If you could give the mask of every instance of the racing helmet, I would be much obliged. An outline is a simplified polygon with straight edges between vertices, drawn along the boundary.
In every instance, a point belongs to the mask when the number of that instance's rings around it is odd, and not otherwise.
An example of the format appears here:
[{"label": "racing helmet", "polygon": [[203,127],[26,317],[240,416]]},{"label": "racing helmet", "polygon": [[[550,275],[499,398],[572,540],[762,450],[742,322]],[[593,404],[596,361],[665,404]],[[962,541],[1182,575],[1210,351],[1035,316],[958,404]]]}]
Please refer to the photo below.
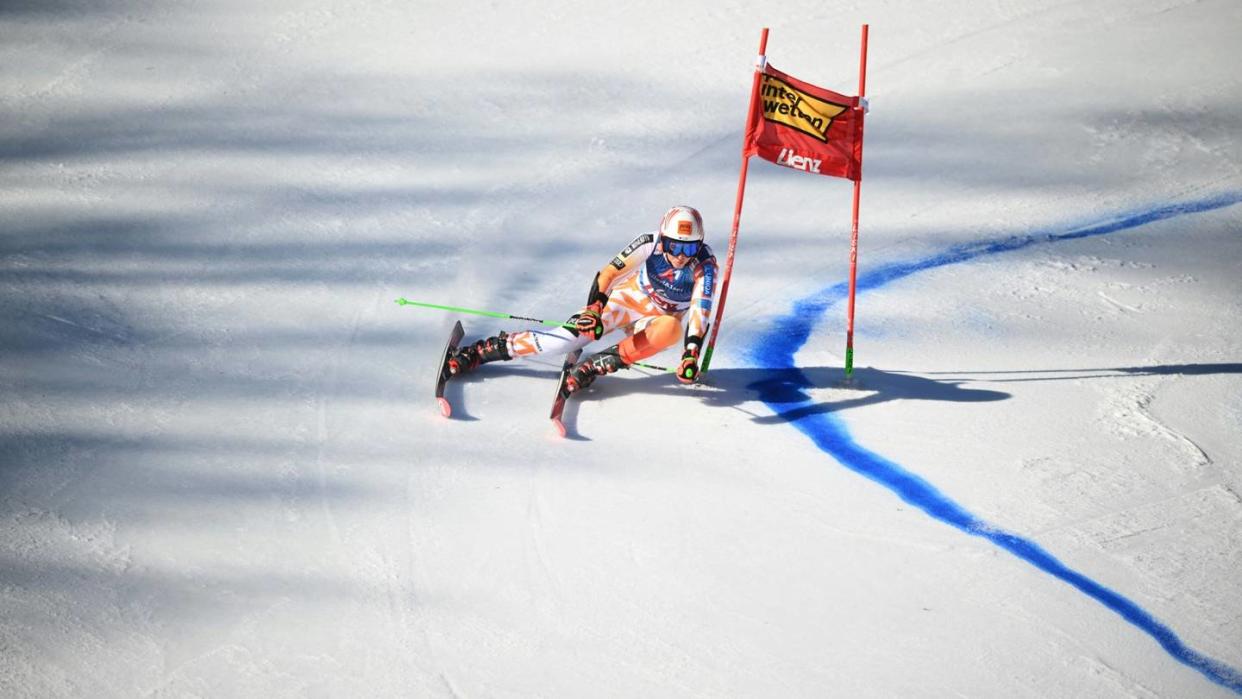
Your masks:
[{"label": "racing helmet", "polygon": [[704,238],[702,215],[695,208],[687,206],[675,206],[663,215],[659,228],[659,235],[661,240],[666,239],[679,242],[701,242]]}]

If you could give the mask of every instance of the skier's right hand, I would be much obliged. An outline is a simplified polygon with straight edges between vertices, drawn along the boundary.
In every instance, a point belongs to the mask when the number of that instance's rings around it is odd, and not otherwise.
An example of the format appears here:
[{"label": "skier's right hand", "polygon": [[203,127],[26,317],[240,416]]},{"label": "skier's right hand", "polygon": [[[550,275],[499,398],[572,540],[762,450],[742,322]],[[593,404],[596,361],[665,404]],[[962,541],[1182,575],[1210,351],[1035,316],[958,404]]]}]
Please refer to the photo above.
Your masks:
[{"label": "skier's right hand", "polygon": [[601,312],[603,307],[599,304],[592,304],[583,308],[579,313],[572,316],[569,320],[575,327],[576,333],[580,336],[586,336],[598,341],[604,333],[604,329]]},{"label": "skier's right hand", "polygon": [[682,360],[677,371],[677,377],[678,381],[684,384],[692,384],[696,382],[698,378],[700,370],[698,363],[698,357],[699,355],[697,345],[691,345],[686,347],[685,351],[682,356]]}]

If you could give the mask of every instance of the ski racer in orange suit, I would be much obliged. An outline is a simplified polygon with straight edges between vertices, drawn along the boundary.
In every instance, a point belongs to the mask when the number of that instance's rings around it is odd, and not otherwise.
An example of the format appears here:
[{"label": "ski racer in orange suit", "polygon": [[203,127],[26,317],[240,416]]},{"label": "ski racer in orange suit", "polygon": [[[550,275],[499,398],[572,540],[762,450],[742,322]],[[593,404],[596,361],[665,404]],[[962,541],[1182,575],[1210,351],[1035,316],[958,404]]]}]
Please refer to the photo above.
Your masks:
[{"label": "ski racer in orange suit", "polygon": [[716,259],[704,240],[702,217],[695,208],[677,205],[664,214],[657,232],[640,235],[595,275],[585,307],[567,321],[572,327],[499,334],[459,348],[446,359],[448,372],[455,376],[473,370],[482,364],[545,353],[560,355],[582,348],[618,328],[626,333],[626,338],[578,363],[567,376],[566,393],[571,393],[589,386],[596,377],[629,367],[683,340],[683,354],[675,376],[683,383],[695,383],[699,374],[699,354],[707,333],[717,273]]}]

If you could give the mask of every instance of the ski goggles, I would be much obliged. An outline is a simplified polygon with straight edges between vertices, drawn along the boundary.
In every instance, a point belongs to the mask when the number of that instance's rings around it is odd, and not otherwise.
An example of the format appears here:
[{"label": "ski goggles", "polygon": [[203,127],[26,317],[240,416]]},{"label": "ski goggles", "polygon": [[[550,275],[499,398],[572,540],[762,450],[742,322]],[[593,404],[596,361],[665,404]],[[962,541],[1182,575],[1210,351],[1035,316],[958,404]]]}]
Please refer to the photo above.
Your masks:
[{"label": "ski goggles", "polygon": [[680,241],[664,238],[662,241],[662,246],[665,253],[675,256],[683,256],[692,257],[697,254],[701,246],[701,241]]}]

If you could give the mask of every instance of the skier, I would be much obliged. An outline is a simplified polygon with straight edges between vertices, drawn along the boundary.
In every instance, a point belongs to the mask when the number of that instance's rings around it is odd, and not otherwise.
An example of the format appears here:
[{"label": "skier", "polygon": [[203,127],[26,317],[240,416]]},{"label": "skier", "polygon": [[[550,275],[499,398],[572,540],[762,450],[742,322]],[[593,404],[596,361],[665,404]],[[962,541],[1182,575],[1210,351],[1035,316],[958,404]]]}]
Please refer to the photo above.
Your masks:
[{"label": "skier", "polygon": [[699,373],[699,353],[707,333],[717,267],[712,251],[704,242],[702,217],[695,208],[676,205],[663,216],[657,232],[640,235],[595,275],[585,307],[569,319],[570,328],[562,327],[551,331],[529,330],[512,334],[502,333],[456,349],[445,361],[450,375],[464,374],[485,363],[550,352],[560,356],[579,349],[619,328],[626,332],[627,338],[577,364],[566,378],[565,392],[572,393],[590,385],[598,375],[610,374],[656,354],[674,344],[680,338],[684,341],[682,358],[676,374],[681,383],[695,383]]}]

